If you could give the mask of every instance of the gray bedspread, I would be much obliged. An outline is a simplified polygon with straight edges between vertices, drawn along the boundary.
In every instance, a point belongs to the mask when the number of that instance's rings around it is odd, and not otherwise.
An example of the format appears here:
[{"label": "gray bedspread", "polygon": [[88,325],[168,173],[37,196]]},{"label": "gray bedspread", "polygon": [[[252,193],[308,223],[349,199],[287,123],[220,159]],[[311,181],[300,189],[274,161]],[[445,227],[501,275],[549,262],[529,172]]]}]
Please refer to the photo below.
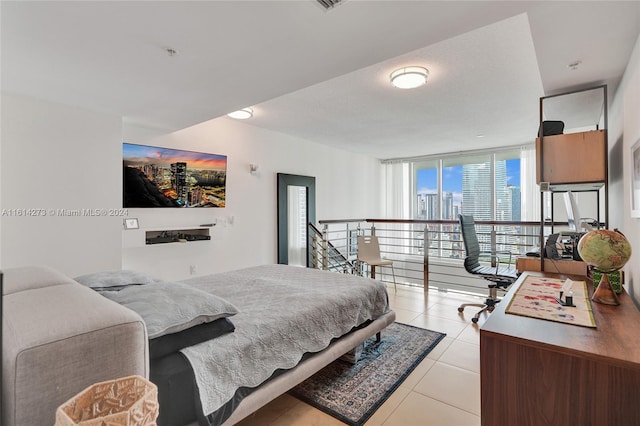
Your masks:
[{"label": "gray bedspread", "polygon": [[214,412],[232,398],[236,390],[241,387],[255,387],[270,377],[276,369],[288,369],[297,365],[304,353],[321,351],[329,345],[332,339],[344,335],[353,328],[379,316],[388,311],[388,300],[385,285],[370,279],[312,269],[281,265],[267,265],[190,279],[183,282],[226,299],[238,307],[239,313],[232,318],[236,332],[181,350],[193,367],[202,402],[203,412],[207,415]]}]

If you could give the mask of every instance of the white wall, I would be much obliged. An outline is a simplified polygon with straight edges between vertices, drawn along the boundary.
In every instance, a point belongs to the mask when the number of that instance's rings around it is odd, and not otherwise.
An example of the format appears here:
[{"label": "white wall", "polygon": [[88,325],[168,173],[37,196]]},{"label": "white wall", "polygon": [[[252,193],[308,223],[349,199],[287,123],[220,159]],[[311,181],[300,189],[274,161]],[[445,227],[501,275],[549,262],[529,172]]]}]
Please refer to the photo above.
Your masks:
[{"label": "white wall", "polygon": [[630,213],[631,207],[630,190],[631,174],[630,149],[636,141],[640,140],[640,37],[639,37],[621,83],[615,95],[610,112],[609,125],[609,134],[610,162],[609,166],[610,180],[610,195],[609,200],[610,228],[619,228],[626,236],[631,243],[633,250],[632,256],[625,269],[627,273],[626,278],[628,290],[632,295],[636,303],[640,305],[640,218],[631,218]]},{"label": "white wall", "polygon": [[[137,140],[135,136],[145,133],[125,128],[125,142],[228,155],[226,207],[219,209],[130,209],[129,216],[139,218],[141,229],[137,231],[123,231],[123,268],[140,270],[169,279],[187,278],[192,264],[196,266],[196,275],[218,272],[277,261],[277,210],[276,173],[287,173],[316,177],[316,216],[317,220],[380,216],[381,168],[379,161],[374,158],[334,149],[223,117],[170,134],[146,140]],[[149,245],[144,244],[144,231],[171,228],[191,227],[216,221],[211,241]],[[249,174],[249,163],[258,164],[259,168],[256,176]]]},{"label": "white wall", "polygon": [[120,268],[121,262],[120,254],[122,219],[114,216],[91,216],[71,217],[59,215],[57,209],[115,209],[121,206],[121,142],[122,126],[120,117],[83,110],[24,97],[2,94],[1,129],[2,148],[1,169],[1,251],[0,266],[4,268],[23,265],[42,264],[49,265],[71,276],[91,271]]},{"label": "white wall", "polygon": [[[338,150],[254,127],[225,117],[160,137],[161,129],[146,129],[127,124],[123,130],[121,117],[79,109],[16,95],[2,94],[2,150],[0,180],[0,207],[5,212],[0,221],[0,268],[32,264],[47,264],[71,276],[94,271],[124,268],[143,270],[165,279],[180,279],[190,276],[190,265],[196,265],[198,275],[277,261],[277,237],[276,214],[276,172],[316,176],[317,219],[334,219],[380,216],[380,164],[375,159]],[[142,229],[138,231],[122,231],[122,216],[62,216],[57,210],[107,209],[118,210],[122,205],[122,140],[129,142],[142,143],[228,155],[227,186],[227,207],[220,209],[130,209],[129,217],[138,217]],[[145,246],[144,230],[195,226],[216,221],[211,241]],[[260,166],[256,176],[249,174],[249,162]],[[42,216],[25,216],[22,209],[31,209]]]}]

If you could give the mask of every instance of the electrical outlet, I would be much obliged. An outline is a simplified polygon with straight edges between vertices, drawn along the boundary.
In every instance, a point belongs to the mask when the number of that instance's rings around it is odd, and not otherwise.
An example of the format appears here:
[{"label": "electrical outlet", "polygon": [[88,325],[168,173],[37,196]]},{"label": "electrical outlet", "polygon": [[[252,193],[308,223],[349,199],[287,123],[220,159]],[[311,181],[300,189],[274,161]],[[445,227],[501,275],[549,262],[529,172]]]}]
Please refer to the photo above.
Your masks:
[{"label": "electrical outlet", "polygon": [[190,273],[191,275],[195,275],[197,273],[197,269],[196,265],[190,265]]}]

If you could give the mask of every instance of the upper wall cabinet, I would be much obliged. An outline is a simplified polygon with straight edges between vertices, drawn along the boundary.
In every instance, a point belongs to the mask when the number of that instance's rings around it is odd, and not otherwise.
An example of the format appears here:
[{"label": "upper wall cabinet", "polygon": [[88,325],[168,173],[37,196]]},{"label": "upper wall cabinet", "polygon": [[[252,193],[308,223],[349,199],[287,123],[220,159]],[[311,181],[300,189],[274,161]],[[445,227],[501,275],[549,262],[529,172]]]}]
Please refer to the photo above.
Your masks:
[{"label": "upper wall cabinet", "polygon": [[[556,188],[560,186],[574,186],[578,184],[583,189],[598,188],[602,186],[606,179],[606,164],[604,159],[607,148],[606,143],[606,130],[593,130],[581,132],[549,136],[536,139],[537,183],[547,182]],[[543,150],[540,145],[544,144]]]},{"label": "upper wall cabinet", "polygon": [[[606,125],[607,121],[607,95],[606,86],[599,86],[594,88],[540,98],[540,132],[536,141],[537,168],[536,173],[537,183],[542,183],[541,189],[556,190],[592,190],[607,185],[607,156],[608,150]],[[554,121],[564,123],[564,128],[559,131],[557,126],[549,132],[543,133],[543,125]]]}]

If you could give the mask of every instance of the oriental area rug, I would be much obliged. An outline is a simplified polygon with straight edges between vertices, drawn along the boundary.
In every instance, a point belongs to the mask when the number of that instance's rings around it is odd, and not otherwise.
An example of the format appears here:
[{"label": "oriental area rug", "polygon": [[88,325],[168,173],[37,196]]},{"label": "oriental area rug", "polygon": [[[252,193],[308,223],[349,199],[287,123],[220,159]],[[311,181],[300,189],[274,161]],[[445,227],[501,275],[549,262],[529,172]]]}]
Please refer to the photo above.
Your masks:
[{"label": "oriental area rug", "polygon": [[360,348],[356,364],[340,359],[335,361],[290,391],[293,396],[350,425],[357,426],[363,425],[438,343],[443,339],[446,334],[398,323],[393,323],[382,331],[382,338],[380,342],[376,342],[375,336],[366,341]]}]

